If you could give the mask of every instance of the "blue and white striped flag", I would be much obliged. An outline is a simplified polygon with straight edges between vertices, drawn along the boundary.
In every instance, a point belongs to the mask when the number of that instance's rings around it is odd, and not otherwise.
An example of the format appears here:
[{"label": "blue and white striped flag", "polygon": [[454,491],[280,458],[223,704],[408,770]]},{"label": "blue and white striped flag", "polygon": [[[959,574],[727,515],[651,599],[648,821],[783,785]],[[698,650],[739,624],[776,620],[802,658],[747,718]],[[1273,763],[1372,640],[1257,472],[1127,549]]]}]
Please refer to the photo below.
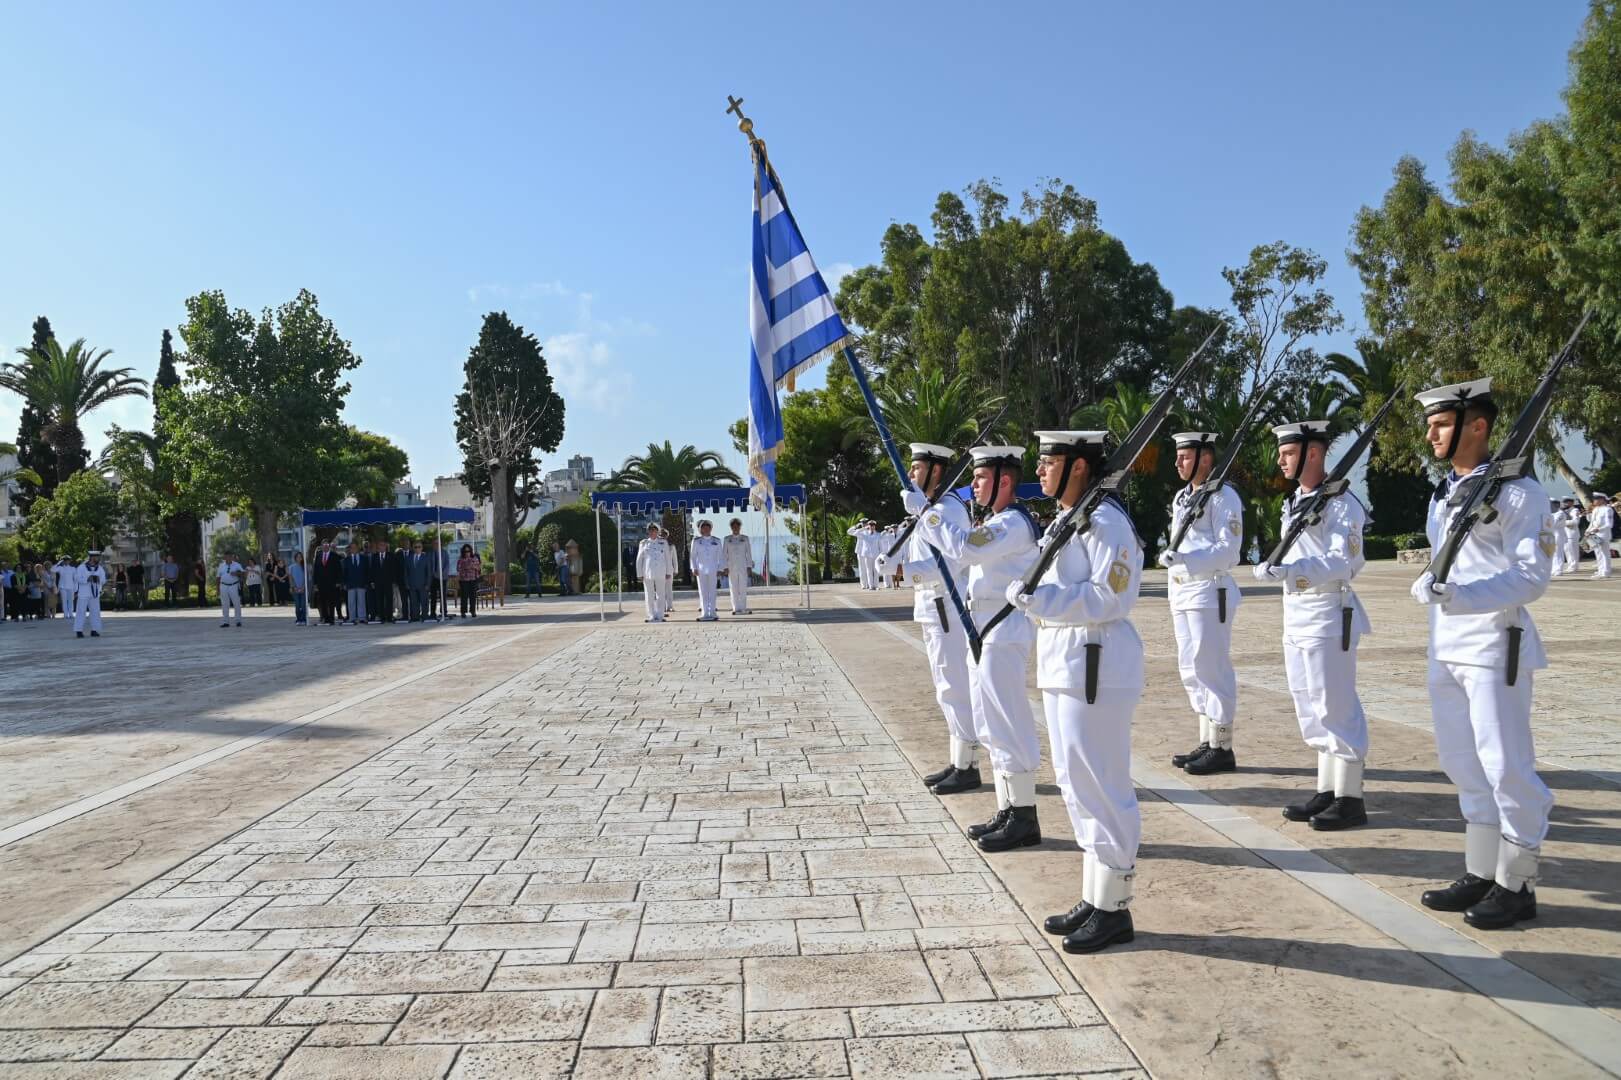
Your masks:
[{"label": "blue and white striped flag", "polygon": [[752,275],[750,290],[749,460],[750,500],[756,508],[769,509],[773,504],[776,460],[785,439],[777,392],[804,370],[852,343],[852,337],[841,319],[761,148],[756,148]]}]

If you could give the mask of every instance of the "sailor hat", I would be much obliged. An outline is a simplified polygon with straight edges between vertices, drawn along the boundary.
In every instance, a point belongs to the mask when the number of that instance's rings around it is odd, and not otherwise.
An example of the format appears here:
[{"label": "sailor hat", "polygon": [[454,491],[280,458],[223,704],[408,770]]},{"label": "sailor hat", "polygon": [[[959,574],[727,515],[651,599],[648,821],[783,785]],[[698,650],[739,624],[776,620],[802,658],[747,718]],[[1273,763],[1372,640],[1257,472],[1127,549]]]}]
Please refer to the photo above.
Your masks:
[{"label": "sailor hat", "polygon": [[913,460],[928,460],[949,463],[954,456],[954,452],[948,447],[936,444],[921,442],[915,442],[910,444],[911,455]]},{"label": "sailor hat", "polygon": [[1039,453],[1043,455],[1068,455],[1085,452],[1099,453],[1104,449],[1107,432],[1103,431],[1064,430],[1060,431],[1038,431],[1034,433],[1039,441]]},{"label": "sailor hat", "polygon": [[1329,430],[1329,420],[1307,420],[1275,426],[1273,430],[1279,447],[1314,441],[1326,443],[1331,441]]},{"label": "sailor hat", "polygon": [[1211,432],[1180,432],[1172,436],[1176,449],[1214,447],[1219,437],[1217,433]]},{"label": "sailor hat", "polygon": [[970,452],[974,466],[997,464],[1021,464],[1025,453],[1025,447],[1014,445],[982,445],[971,448]]},{"label": "sailor hat", "polygon": [[1601,492],[1594,492],[1592,496],[1594,500],[1608,502],[1610,497],[1606,494]]},{"label": "sailor hat", "polygon": [[1436,387],[1415,395],[1415,400],[1423,406],[1425,417],[1441,412],[1459,410],[1471,405],[1491,401],[1492,381],[1490,377]]}]

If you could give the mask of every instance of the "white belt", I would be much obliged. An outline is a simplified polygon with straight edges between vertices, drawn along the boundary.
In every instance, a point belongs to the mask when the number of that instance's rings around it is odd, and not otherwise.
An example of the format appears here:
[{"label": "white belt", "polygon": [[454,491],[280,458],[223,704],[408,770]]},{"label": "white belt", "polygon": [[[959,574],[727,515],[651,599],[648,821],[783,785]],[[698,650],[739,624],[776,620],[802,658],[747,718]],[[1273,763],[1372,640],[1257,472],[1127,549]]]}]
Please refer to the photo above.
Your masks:
[{"label": "white belt", "polygon": [[1082,624],[1059,622],[1032,617],[1040,629],[1073,629],[1094,630],[1101,633],[1109,624]]},{"label": "white belt", "polygon": [[1179,576],[1173,573],[1170,579],[1172,584],[1182,585],[1202,581],[1210,581],[1227,578],[1231,573],[1225,569],[1199,574],[1184,572]]}]

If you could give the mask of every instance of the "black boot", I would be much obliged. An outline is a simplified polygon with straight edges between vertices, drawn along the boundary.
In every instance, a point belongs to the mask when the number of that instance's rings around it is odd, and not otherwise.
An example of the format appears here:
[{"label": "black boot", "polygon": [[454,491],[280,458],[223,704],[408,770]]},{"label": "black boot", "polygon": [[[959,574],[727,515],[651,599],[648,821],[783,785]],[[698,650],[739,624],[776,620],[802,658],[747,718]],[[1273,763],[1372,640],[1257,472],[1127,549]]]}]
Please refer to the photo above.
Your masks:
[{"label": "black boot", "polygon": [[1316,793],[1306,800],[1288,805],[1282,811],[1284,818],[1293,821],[1307,821],[1328,808],[1335,798],[1333,791]]},{"label": "black boot", "polygon": [[954,771],[955,766],[948,764],[944,768],[932,773],[928,774],[923,777],[926,786],[931,787],[935,784],[943,780]]},{"label": "black boot", "polygon": [[1444,889],[1428,890],[1421,895],[1421,904],[1433,910],[1448,912],[1461,912],[1467,910],[1483,900],[1495,884],[1491,879],[1468,873]]},{"label": "black boot", "polygon": [[1049,916],[1044,921],[1043,926],[1047,933],[1060,936],[1066,936],[1079,930],[1090,918],[1097,908],[1083,899],[1068,912]]},{"label": "black boot", "polygon": [[1518,892],[1512,892],[1494,882],[1484,898],[1464,912],[1465,922],[1478,929],[1502,929],[1510,927],[1520,921],[1535,918],[1536,912],[1535,893],[1523,885]]},{"label": "black boot", "polygon": [[1114,943],[1130,943],[1134,938],[1134,928],[1130,910],[1108,912],[1095,910],[1085,924],[1075,931],[1062,939],[1061,946],[1066,953],[1079,954],[1096,952]]},{"label": "black boot", "polygon": [[946,795],[975,790],[982,786],[981,777],[976,765],[965,769],[955,769],[945,778],[930,788],[936,795]]},{"label": "black boot", "polygon": [[1318,831],[1336,831],[1367,824],[1368,819],[1363,798],[1345,796],[1336,798],[1324,809],[1310,819],[1311,828]]},{"label": "black boot", "polygon": [[1001,829],[1009,812],[1009,808],[999,808],[991,819],[979,824],[971,825],[967,828],[966,832],[969,837],[976,840],[983,835]]},{"label": "black boot", "polygon": [[1236,761],[1234,753],[1231,749],[1210,746],[1203,753],[1187,762],[1185,766],[1185,772],[1191,775],[1209,775],[1222,772],[1231,772],[1236,770]]},{"label": "black boot", "polygon": [[997,852],[1040,844],[1041,835],[1036,806],[1010,806],[1001,828],[981,835],[976,842],[983,852]]},{"label": "black boot", "polygon": [[1175,768],[1182,768],[1191,760],[1199,756],[1209,749],[1210,743],[1202,742],[1191,751],[1181,754],[1174,754],[1170,760]]}]

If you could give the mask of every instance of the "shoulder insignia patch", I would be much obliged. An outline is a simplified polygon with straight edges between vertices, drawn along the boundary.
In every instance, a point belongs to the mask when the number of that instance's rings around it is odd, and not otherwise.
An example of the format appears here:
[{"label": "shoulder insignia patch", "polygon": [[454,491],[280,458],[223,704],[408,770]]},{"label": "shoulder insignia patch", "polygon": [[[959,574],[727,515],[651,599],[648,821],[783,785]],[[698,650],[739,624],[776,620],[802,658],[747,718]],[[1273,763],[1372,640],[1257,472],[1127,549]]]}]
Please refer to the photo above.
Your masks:
[{"label": "shoulder insignia patch", "polygon": [[1539,533],[1538,542],[1539,547],[1545,557],[1552,558],[1555,549],[1553,532],[1548,529],[1545,529]]},{"label": "shoulder insignia patch", "polygon": [[1236,536],[1241,534],[1242,528],[1241,517],[1236,514],[1229,515],[1228,526],[1229,531]]},{"label": "shoulder insignia patch", "polygon": [[993,534],[988,527],[982,526],[971,531],[967,537],[967,542],[971,545],[977,547],[989,544],[994,538]]},{"label": "shoulder insignia patch", "polygon": [[1295,581],[1295,586],[1297,590],[1307,590],[1310,586],[1309,579],[1303,576],[1298,576]]},{"label": "shoulder insignia patch", "polygon": [[932,527],[938,527],[942,522],[941,516],[937,513],[931,513],[928,518],[928,524]]},{"label": "shoulder insignia patch", "polygon": [[1112,564],[1108,573],[1108,583],[1113,592],[1117,594],[1122,593],[1128,587],[1130,579],[1130,572],[1124,561],[1117,561]]},{"label": "shoulder insignia patch", "polygon": [[1354,558],[1360,555],[1362,544],[1361,536],[1358,532],[1354,531],[1348,535],[1348,548],[1350,555]]}]

